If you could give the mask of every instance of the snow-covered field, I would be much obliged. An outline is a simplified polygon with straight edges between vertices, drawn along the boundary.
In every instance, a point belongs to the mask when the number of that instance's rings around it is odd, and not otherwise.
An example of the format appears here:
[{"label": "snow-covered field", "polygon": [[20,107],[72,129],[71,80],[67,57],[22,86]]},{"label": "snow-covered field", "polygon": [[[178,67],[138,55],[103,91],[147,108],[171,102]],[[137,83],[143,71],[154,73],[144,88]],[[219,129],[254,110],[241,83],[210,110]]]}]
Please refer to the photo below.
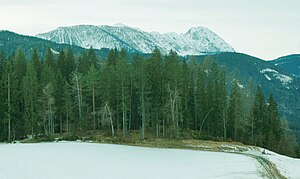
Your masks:
[{"label": "snow-covered field", "polygon": [[300,179],[300,159],[291,158],[286,156],[280,155],[270,151],[267,151],[268,154],[270,154],[266,156],[270,161],[274,163],[281,173],[283,175],[288,178],[295,179]]},{"label": "snow-covered field", "polygon": [[45,179],[57,179],[61,178],[66,179],[74,179],[78,178],[83,179],[142,179],[168,179],[213,178],[236,178],[240,179],[247,178],[252,179],[261,178],[260,167],[259,163],[253,158],[238,154],[234,154],[218,152],[199,151],[172,149],[162,149],[103,144],[66,142],[61,142],[57,143],[19,144],[0,144],[0,178],[11,179]]}]

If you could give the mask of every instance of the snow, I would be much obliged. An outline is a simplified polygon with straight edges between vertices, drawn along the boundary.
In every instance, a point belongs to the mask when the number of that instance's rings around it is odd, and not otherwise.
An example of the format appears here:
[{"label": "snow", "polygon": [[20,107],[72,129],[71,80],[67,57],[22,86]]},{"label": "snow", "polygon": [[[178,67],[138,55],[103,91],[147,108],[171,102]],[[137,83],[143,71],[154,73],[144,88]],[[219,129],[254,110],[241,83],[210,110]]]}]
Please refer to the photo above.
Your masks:
[{"label": "snow", "polygon": [[253,179],[260,178],[259,163],[253,158],[238,154],[190,150],[168,149],[163,149],[125,146],[119,145],[101,144],[70,142],[60,143],[19,144],[0,144],[0,151],[1,156],[0,165],[0,174],[1,178],[23,178],[38,179],[45,178],[52,179],[60,178],[69,179],[83,178],[136,179],[140,178],[147,179],[163,179],[170,178],[174,179],[205,178],[249,178]]},{"label": "snow", "polygon": [[279,72],[273,69],[267,68],[260,71],[261,73],[270,72],[277,73]]},{"label": "snow", "polygon": [[279,79],[283,84],[287,84],[292,82],[293,79],[290,77],[286,75],[280,74],[276,75],[274,75],[276,79]]},{"label": "snow", "polygon": [[[269,160],[276,165],[276,167],[280,172],[283,175],[288,178],[295,179],[299,179],[300,177],[300,159],[297,159],[293,158],[278,154],[274,152],[262,148],[261,147],[259,151],[252,151],[252,155],[253,154],[267,158]],[[267,155],[262,154],[263,149],[264,150],[266,151]]]},{"label": "snow", "polygon": [[287,75],[282,74],[275,70],[273,69],[268,68],[261,70],[260,73],[264,74],[264,75],[269,81],[273,79],[268,75],[264,73],[267,73],[272,74],[273,77],[281,82],[285,87],[289,88],[289,87],[285,85],[287,85],[291,83],[292,83],[293,79],[293,78]]},{"label": "snow", "polygon": [[54,54],[58,55],[60,53],[56,51],[51,48],[51,52]]},{"label": "snow", "polygon": [[267,75],[265,73],[264,77],[265,76],[267,80],[271,81],[271,78]]},{"label": "snow", "polygon": [[239,88],[243,89],[244,87],[244,85],[243,85],[238,82],[237,81],[237,86],[238,84]]},{"label": "snow", "polygon": [[300,178],[300,169],[299,171],[300,165],[300,159],[296,159],[284,156],[278,154],[274,155],[268,156],[269,160],[273,162],[277,167],[282,174],[288,178]]},{"label": "snow", "polygon": [[196,27],[192,28],[187,32],[183,34],[179,34],[172,32],[163,34],[156,32],[146,32],[140,29],[131,27],[121,24],[116,24],[112,26],[103,25],[101,26],[85,25],[80,25],[68,27],[61,27],[49,32],[36,35],[37,37],[53,41],[59,43],[64,43],[77,45],[86,48],[90,48],[90,45],[97,49],[106,48],[117,48],[119,49],[124,48],[130,51],[137,51],[145,53],[151,53],[156,47],[160,49],[162,53],[167,54],[171,49],[176,51],[180,55],[201,55],[206,53],[223,52],[234,52],[234,49],[215,33],[206,28],[200,27]]}]

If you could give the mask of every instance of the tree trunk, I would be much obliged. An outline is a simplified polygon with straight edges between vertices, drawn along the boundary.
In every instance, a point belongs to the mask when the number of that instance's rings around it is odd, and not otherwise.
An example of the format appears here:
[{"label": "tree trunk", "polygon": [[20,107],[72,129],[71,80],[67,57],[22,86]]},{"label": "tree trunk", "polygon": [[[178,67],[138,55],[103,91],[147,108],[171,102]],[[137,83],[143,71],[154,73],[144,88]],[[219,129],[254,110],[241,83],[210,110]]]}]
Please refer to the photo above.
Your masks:
[{"label": "tree trunk", "polygon": [[202,128],[204,124],[205,121],[211,112],[212,112],[213,108],[212,107],[206,115],[202,122],[202,123],[199,130],[199,137],[201,137]]},{"label": "tree trunk", "polygon": [[63,130],[62,122],[62,118],[60,114],[59,118],[60,122],[60,134],[62,134]]},{"label": "tree trunk", "polygon": [[122,83],[122,113],[123,127],[123,138],[125,138],[126,132],[126,110],[125,101],[124,86],[123,81]]},{"label": "tree trunk", "polygon": [[[194,87],[193,97],[194,103],[194,126],[196,131],[197,129],[197,117],[198,119],[197,112],[197,104],[196,93],[196,89],[197,91],[196,87]],[[193,85],[195,86],[197,85]]]},{"label": "tree trunk", "polygon": [[11,109],[10,94],[11,96],[10,92],[11,94],[10,79],[10,74],[8,74],[8,82],[7,80],[8,86],[8,90],[7,88],[8,92],[7,90],[8,94],[7,98],[8,104],[7,102],[8,108],[8,142],[11,142]]},{"label": "tree trunk", "polygon": [[114,132],[114,128],[113,124],[112,115],[111,111],[107,103],[106,103],[104,107],[102,119],[104,119],[107,114],[109,117],[111,127],[112,137],[116,136],[115,135]]},{"label": "tree trunk", "polygon": [[96,117],[95,114],[96,116],[95,107],[95,87],[93,83],[93,117],[94,129],[95,132],[96,128]]},{"label": "tree trunk", "polygon": [[224,140],[228,139],[227,138],[227,134],[226,136],[227,133],[226,124],[226,110],[224,109],[226,109],[224,106],[223,113],[223,128],[224,132],[223,130],[224,134]]},{"label": "tree trunk", "polygon": [[66,131],[69,132],[69,113],[68,106],[66,106],[67,110],[66,108]]},{"label": "tree trunk", "polygon": [[79,80],[78,76],[75,74],[74,75],[76,84],[77,96],[78,100],[77,98],[78,102],[78,115],[79,119],[78,124],[78,129],[80,129],[80,122],[82,118],[81,109],[81,96]]},{"label": "tree trunk", "polygon": [[142,97],[141,95],[142,100],[141,98],[142,108],[142,137],[141,137],[143,141],[145,137],[145,108],[144,93],[144,84],[142,87],[142,95],[141,93]]}]

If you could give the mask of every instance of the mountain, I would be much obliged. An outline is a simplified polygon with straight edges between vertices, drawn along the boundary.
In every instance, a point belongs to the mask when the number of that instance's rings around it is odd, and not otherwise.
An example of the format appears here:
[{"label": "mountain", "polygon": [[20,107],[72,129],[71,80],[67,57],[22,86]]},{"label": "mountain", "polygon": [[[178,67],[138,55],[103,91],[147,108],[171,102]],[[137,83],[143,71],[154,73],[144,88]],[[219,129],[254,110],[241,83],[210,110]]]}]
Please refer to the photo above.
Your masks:
[{"label": "mountain", "polygon": [[272,61],[273,64],[278,67],[282,69],[287,72],[296,77],[300,77],[300,54],[293,54],[295,55],[290,55],[282,57],[279,58]]},{"label": "mountain", "polygon": [[157,47],[164,54],[168,53],[171,49],[176,51],[178,54],[183,56],[188,55],[197,55],[214,53],[225,52],[234,52],[234,49],[221,38],[213,32],[206,28],[200,27],[196,27],[189,29],[185,34],[178,34],[173,32],[169,33],[161,34],[157,32],[146,32],[142,30],[124,25],[120,24],[113,26],[105,26],[82,25],[67,27],[61,27],[49,32],[36,35],[37,37],[59,43],[63,43],[80,46],[86,48],[90,48],[90,46],[97,49],[106,48],[117,48],[119,49],[124,48],[128,51],[133,52],[150,53]]},{"label": "mountain", "polygon": [[221,53],[212,55],[196,56],[189,56],[188,59],[189,60],[193,59],[200,63],[207,59],[216,61],[220,65],[225,67],[229,82],[233,80],[234,78],[238,78],[240,87],[244,88],[243,87],[249,84],[249,79],[251,79],[253,83],[261,86],[265,94],[265,98],[268,98],[267,94],[272,93],[278,103],[279,108],[281,115],[287,118],[292,129],[300,131],[300,117],[299,88],[299,79],[288,72],[275,65],[272,61],[267,61],[241,53],[232,53],[228,52],[226,53]]},{"label": "mountain", "polygon": [[[53,52],[57,53],[62,50],[67,48],[71,48],[74,53],[82,53],[87,50],[83,48],[78,46],[65,44],[60,44],[50,41],[30,36],[21,35],[13,32],[7,31],[0,31],[0,51],[3,51],[5,54],[10,55],[18,48],[22,48],[24,52],[27,57],[30,57],[34,48],[38,50],[40,56],[44,56],[48,48],[51,48]],[[100,50],[96,50],[97,55],[103,55],[107,54],[108,50],[109,49],[104,49]]]}]

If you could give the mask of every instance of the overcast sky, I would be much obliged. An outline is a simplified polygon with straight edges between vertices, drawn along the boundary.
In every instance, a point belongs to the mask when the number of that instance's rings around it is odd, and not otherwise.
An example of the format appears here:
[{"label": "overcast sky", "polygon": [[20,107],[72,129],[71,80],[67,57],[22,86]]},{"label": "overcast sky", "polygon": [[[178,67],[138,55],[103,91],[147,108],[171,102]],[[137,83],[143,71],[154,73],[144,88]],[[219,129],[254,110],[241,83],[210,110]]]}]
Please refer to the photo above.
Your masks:
[{"label": "overcast sky", "polygon": [[207,27],[219,35],[227,42],[233,46],[236,51],[245,53],[268,60],[294,53],[300,53],[300,0],[105,0],[4,0],[0,0],[0,29],[13,31],[22,34],[31,35],[52,30],[60,26],[66,26],[82,24],[103,25],[112,25],[116,23],[122,23],[131,26],[138,27],[146,31],[157,31],[162,33],[173,31],[179,33],[185,33],[190,27],[199,26]]}]

